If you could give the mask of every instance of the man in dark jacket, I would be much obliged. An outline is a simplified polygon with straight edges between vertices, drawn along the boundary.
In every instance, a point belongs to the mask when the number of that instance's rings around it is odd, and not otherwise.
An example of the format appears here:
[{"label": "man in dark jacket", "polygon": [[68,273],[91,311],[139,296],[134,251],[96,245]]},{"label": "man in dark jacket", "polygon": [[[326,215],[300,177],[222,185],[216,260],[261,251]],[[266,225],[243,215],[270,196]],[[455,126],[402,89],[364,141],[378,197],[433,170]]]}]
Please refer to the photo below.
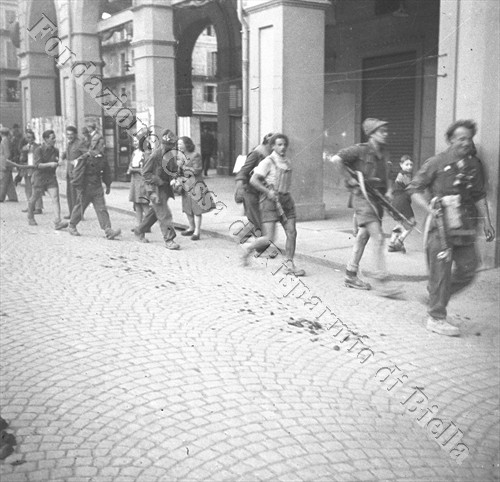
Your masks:
[{"label": "man in dark jacket", "polygon": [[139,239],[145,233],[149,232],[154,223],[158,220],[165,243],[166,248],[172,250],[177,250],[181,247],[174,240],[176,236],[176,232],[173,223],[172,213],[168,205],[168,200],[175,197],[171,186],[171,182],[177,170],[176,157],[176,150],[177,137],[171,130],[167,129],[162,133],[161,140],[161,146],[154,150],[145,163],[142,169],[142,174],[145,182],[148,195],[152,208],[144,218],[141,224],[132,230]]},{"label": "man in dark jacket", "polygon": [[[474,279],[479,260],[476,250],[477,226],[480,218],[487,243],[495,239],[495,232],[491,223],[486,196],[484,173],[480,160],[474,155],[475,151],[473,140],[477,130],[476,123],[471,120],[459,120],[450,125],[446,133],[446,139],[449,145],[448,149],[427,160],[415,176],[407,189],[415,203],[426,210],[429,215],[426,225],[426,240],[425,244],[429,274],[428,286],[429,298],[428,315],[426,327],[429,331],[448,336],[458,336],[460,332],[459,328],[447,322],[447,306],[451,296],[471,283]],[[430,194],[431,204],[426,196],[426,192]],[[455,270],[451,271],[454,263]]]},{"label": "man in dark jacket", "polygon": [[68,230],[71,235],[76,236],[81,236],[76,228],[77,224],[82,220],[83,213],[90,203],[93,204],[100,226],[104,231],[107,239],[112,240],[121,234],[121,229],[116,230],[112,229],[109,214],[106,206],[103,187],[103,182],[106,186],[106,194],[110,193],[112,179],[111,178],[111,172],[108,164],[102,153],[104,148],[100,149],[92,149],[80,157],[73,171],[73,177],[71,182],[77,193],[76,199],[76,203],[72,211]]},{"label": "man in dark jacket", "polygon": [[269,141],[273,135],[271,132],[264,137],[261,144],[256,147],[253,151],[249,153],[244,164],[236,176],[236,199],[238,202],[242,201],[245,209],[245,215],[254,227],[254,233],[257,237],[261,236],[261,230],[260,193],[257,189],[250,184],[250,179],[253,171],[261,161],[272,152]]},{"label": "man in dark jacket", "polygon": [[70,125],[66,129],[67,146],[65,152],[62,153],[62,159],[66,161],[66,192],[69,215],[64,218],[70,220],[73,209],[77,202],[77,194],[75,188],[71,182],[73,178],[73,172],[81,156],[87,152],[88,148],[78,137],[76,127]]}]

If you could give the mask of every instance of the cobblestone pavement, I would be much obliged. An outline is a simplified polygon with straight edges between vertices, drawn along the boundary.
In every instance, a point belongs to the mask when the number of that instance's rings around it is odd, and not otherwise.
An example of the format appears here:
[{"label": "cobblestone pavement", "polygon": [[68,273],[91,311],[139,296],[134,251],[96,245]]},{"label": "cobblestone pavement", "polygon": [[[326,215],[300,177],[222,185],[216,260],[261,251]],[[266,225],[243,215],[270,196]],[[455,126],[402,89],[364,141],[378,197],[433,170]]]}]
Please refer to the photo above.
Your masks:
[{"label": "cobblestone pavement", "polygon": [[[105,241],[91,209],[80,227],[80,239],[51,229],[51,215],[38,216],[39,227],[28,226],[18,204],[4,203],[1,207],[1,332],[0,411],[18,442],[15,452],[0,464],[1,482],[22,481],[296,481],[402,480],[437,481],[498,481],[499,417],[498,270],[481,273],[473,288],[452,300],[450,307],[464,334],[459,338],[447,338],[425,332],[424,282],[406,284],[406,300],[389,300],[343,287],[341,273],[313,263],[306,264],[305,288],[290,292],[287,279],[280,282],[279,261],[252,260],[252,267],[240,268],[237,245],[205,235],[196,243],[179,236],[182,249],[176,253],[164,249],[156,227],[149,245],[136,243],[127,227],[121,241]],[[461,465],[433,439],[443,431],[438,420],[423,419],[425,405],[447,426],[453,421],[470,453]],[[314,322],[317,309],[327,307],[351,327],[350,339],[326,329],[325,316]],[[132,217],[111,212],[114,227],[132,226]],[[309,309],[315,295],[316,312]],[[447,441],[453,434],[453,429],[443,436]]]}]

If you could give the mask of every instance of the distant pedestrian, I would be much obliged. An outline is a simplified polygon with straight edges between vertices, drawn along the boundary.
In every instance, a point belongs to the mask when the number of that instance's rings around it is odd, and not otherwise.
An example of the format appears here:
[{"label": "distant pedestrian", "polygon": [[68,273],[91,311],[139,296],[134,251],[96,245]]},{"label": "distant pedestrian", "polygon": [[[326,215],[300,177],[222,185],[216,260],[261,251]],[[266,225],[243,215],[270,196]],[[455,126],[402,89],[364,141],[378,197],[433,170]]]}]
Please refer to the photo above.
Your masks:
[{"label": "distant pedestrian", "polygon": [[195,151],[195,146],[191,138],[184,136],[179,138],[177,145],[180,152],[179,173],[179,178],[181,182],[182,208],[188,219],[189,228],[180,234],[184,236],[190,236],[190,239],[195,241],[200,239],[201,234],[202,214],[210,211],[214,206],[212,199],[205,198],[208,189],[203,179],[202,170],[202,160],[200,154]]},{"label": "distant pedestrian", "polygon": [[[384,246],[385,241],[382,226],[383,207],[376,198],[367,193],[365,184],[370,186],[391,200],[392,194],[392,188],[389,176],[390,166],[390,157],[386,146],[388,138],[387,122],[373,118],[367,118],[363,123],[364,132],[369,139],[367,143],[363,143],[345,148],[332,157],[332,161],[345,173],[347,187],[351,190],[357,230],[351,257],[347,265],[344,283],[348,287],[363,290],[370,290],[372,285],[360,279],[358,275],[359,265],[368,240],[372,238],[375,244],[375,257],[377,268],[374,278],[378,295],[391,297],[399,295],[402,291],[399,287],[391,285],[389,281],[389,274],[387,270]],[[345,167],[360,173],[363,177],[355,180]]]},{"label": "distant pedestrian", "polygon": [[[109,194],[111,190],[111,173],[109,165],[103,155],[99,154],[99,149],[94,149],[84,153],[79,159],[74,169],[71,182],[77,193],[76,203],[72,211],[68,230],[71,235],[76,236],[81,236],[76,227],[82,218],[84,212],[90,203],[92,203],[98,219],[99,224],[105,235],[108,240],[113,240],[121,234],[121,229],[112,229],[109,214],[106,206],[104,193]],[[106,190],[103,189],[103,183],[105,184]]]},{"label": "distant pedestrian", "polygon": [[65,216],[65,219],[70,219],[74,207],[77,201],[77,191],[72,183],[73,177],[73,172],[78,162],[87,151],[88,150],[87,145],[78,138],[76,127],[70,125],[66,129],[67,146],[65,151],[62,155],[62,159],[66,161],[66,192],[69,215]]},{"label": "distant pedestrian", "polygon": [[37,225],[34,216],[37,201],[42,197],[46,190],[51,198],[54,210],[54,226],[57,231],[67,227],[68,223],[61,220],[61,212],[59,194],[59,188],[56,173],[57,168],[59,165],[59,150],[55,147],[56,139],[54,130],[47,130],[42,133],[43,144],[35,149],[34,154],[34,168],[31,180],[32,180],[33,193],[28,203],[28,221],[29,225]]},{"label": "distant pedestrian", "polygon": [[399,223],[393,228],[390,241],[388,247],[388,252],[393,252],[400,251],[405,253],[406,249],[404,245],[404,241],[411,232],[415,224],[415,216],[411,204],[411,197],[409,193],[406,189],[412,180],[413,166],[413,161],[409,155],[403,155],[400,161],[400,170],[393,184],[393,198],[392,202],[393,206],[407,218],[411,223],[411,225],[406,225]]},{"label": "distant pedestrian", "polygon": [[139,237],[144,233],[148,232],[156,221],[159,222],[161,231],[165,242],[165,247],[170,250],[177,250],[181,247],[174,240],[176,236],[176,232],[173,223],[172,213],[168,204],[168,200],[174,197],[172,186],[170,184],[177,172],[177,157],[174,151],[177,144],[177,138],[171,130],[167,129],[162,133],[161,140],[161,145],[152,152],[150,156],[146,159],[142,172],[146,184],[146,188],[152,209],[146,215],[143,219],[142,223],[133,230],[134,234]]},{"label": "distant pedestrian", "polygon": [[[19,163],[23,165],[30,166],[34,166],[34,150],[41,145],[35,142],[35,133],[31,130],[27,130],[25,136],[26,142],[21,149],[20,159]],[[33,170],[29,168],[24,169],[19,169],[19,174],[21,178],[24,178],[25,188],[25,193],[27,201],[31,198],[33,190],[31,177],[32,179]],[[36,203],[35,207],[34,214],[43,214],[43,198],[39,198]],[[28,208],[22,210],[22,212],[28,212]]]},{"label": "distant pedestrian", "polygon": [[[447,321],[447,308],[451,295],[466,287],[473,281],[479,262],[476,245],[478,219],[482,219],[484,232],[487,243],[495,239],[495,232],[491,223],[486,196],[483,167],[480,160],[474,155],[475,149],[473,142],[477,129],[476,123],[472,120],[458,120],[450,125],[446,132],[446,139],[449,145],[448,149],[428,159],[415,176],[408,188],[414,202],[425,209],[428,214],[426,225],[426,256],[429,272],[428,289],[429,295],[428,316],[426,327],[429,331],[448,336],[459,336],[460,330]],[[430,193],[431,201],[429,204],[426,193]],[[451,271],[454,263],[455,270]]]},{"label": "distant pedestrian", "polygon": [[82,140],[82,142],[86,147],[88,149],[90,145],[90,133],[87,127],[83,127],[81,132],[82,134],[81,142]]},{"label": "distant pedestrian", "polygon": [[297,276],[305,276],[305,271],[296,267],[294,261],[297,233],[295,204],[290,192],[292,176],[292,165],[290,159],[285,156],[289,143],[288,136],[278,133],[273,135],[269,142],[272,149],[271,154],[262,160],[254,170],[250,182],[261,194],[261,215],[263,236],[250,243],[244,244],[243,264],[247,264],[248,258],[254,249],[261,251],[269,246],[270,242],[274,241],[276,225],[278,221],[282,224],[286,234],[285,255],[285,273]]},{"label": "distant pedestrian", "polygon": [[202,130],[201,136],[201,152],[203,172],[206,177],[208,175],[208,171],[210,167],[211,158],[215,151],[216,140],[214,136],[205,125]]},{"label": "distant pedestrian", "polygon": [[87,126],[89,133],[89,144],[88,149],[91,156],[98,157],[105,157],[105,143],[104,139],[97,129],[97,124],[94,122],[90,122]]},{"label": "distant pedestrian", "polygon": [[[145,147],[148,142],[145,137],[139,138],[134,136],[133,140],[134,150],[132,154],[127,172],[131,177],[130,181],[129,200],[133,203],[133,207],[138,225],[142,223],[144,217],[150,209],[145,182],[142,174],[146,153]],[[139,241],[146,243],[148,242],[143,232],[139,237]]]},{"label": "distant pedestrian", "polygon": [[10,130],[8,128],[2,127],[0,130],[1,141],[0,142],[0,202],[4,202],[6,197],[12,202],[18,202],[18,199],[13,179],[13,168],[9,161],[13,161],[11,157],[12,137]]}]

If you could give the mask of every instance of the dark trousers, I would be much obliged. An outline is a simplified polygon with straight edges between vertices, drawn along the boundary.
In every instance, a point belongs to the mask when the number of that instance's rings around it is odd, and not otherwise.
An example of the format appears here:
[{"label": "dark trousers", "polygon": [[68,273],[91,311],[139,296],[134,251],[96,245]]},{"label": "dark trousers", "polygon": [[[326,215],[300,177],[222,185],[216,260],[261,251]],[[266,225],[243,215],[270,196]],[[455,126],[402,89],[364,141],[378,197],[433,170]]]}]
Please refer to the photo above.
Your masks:
[{"label": "dark trousers", "polygon": [[202,166],[204,174],[206,175],[208,174],[208,170],[210,167],[211,154],[203,154],[202,152]]},{"label": "dark trousers", "polygon": [[72,178],[69,174],[66,178],[66,192],[67,202],[70,215],[71,214],[77,202],[77,192],[75,188],[71,183]]},{"label": "dark trousers", "polygon": [[111,224],[109,214],[106,205],[102,185],[97,186],[88,186],[82,191],[77,190],[77,198],[76,203],[71,213],[70,226],[75,227],[81,220],[85,209],[92,203],[98,219],[100,227],[106,232],[107,230],[111,229]]},{"label": "dark trousers", "polygon": [[18,201],[18,199],[13,179],[11,170],[0,171],[0,201],[4,201],[7,196],[9,201]]},{"label": "dark trousers", "polygon": [[159,200],[158,204],[152,203],[151,208],[148,213],[144,217],[140,225],[136,228],[139,233],[145,233],[150,232],[152,226],[158,221],[165,242],[173,240],[176,236],[176,232],[173,223],[173,217],[168,204],[168,198],[166,192],[159,190]]},{"label": "dark trousers", "polygon": [[[436,319],[445,319],[447,315],[446,308],[452,294],[456,293],[471,283],[474,279],[476,270],[479,264],[479,260],[476,249],[474,244],[465,246],[453,246],[451,260],[447,261],[437,259],[438,254],[441,250],[441,246],[439,240],[437,230],[429,232],[426,251],[429,270],[429,279],[428,283],[429,299],[429,307],[428,311],[429,315]],[[456,269],[452,272],[453,261]]]},{"label": "dark trousers", "polygon": [[243,193],[243,202],[246,216],[254,228],[252,234],[257,237],[262,236],[261,229],[260,193],[249,192],[245,189]]}]

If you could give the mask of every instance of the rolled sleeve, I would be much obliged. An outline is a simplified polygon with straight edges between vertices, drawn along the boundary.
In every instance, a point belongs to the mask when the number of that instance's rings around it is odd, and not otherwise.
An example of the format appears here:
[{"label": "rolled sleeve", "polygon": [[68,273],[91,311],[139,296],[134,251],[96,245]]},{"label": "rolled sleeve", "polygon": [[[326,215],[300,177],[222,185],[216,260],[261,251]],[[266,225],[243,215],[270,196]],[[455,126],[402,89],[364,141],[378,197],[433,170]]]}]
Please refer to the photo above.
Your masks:
[{"label": "rolled sleeve", "polygon": [[421,193],[431,186],[435,178],[436,172],[432,159],[428,159],[414,177],[406,189],[406,192],[411,195],[415,193]]}]

